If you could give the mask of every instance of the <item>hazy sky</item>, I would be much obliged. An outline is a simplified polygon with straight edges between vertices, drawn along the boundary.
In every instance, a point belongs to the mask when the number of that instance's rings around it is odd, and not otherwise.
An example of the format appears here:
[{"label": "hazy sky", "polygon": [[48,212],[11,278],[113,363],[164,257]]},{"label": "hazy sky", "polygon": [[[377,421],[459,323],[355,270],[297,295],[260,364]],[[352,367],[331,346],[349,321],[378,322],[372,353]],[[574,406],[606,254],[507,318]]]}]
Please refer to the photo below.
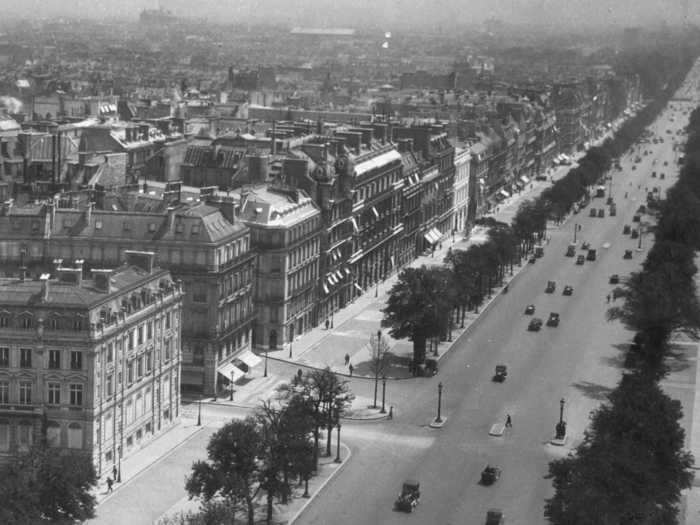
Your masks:
[{"label": "hazy sky", "polygon": [[[248,17],[254,20],[261,19],[313,26],[350,26],[372,21],[391,27],[424,23],[450,25],[476,23],[492,16],[511,22],[550,22],[557,25],[578,26],[594,23],[598,25],[642,25],[657,24],[663,20],[674,26],[681,21],[683,0],[351,0],[347,2],[336,0],[159,0],[162,6],[181,16],[214,17],[219,20],[244,21]],[[0,0],[0,15],[88,17],[116,16],[136,18],[141,9],[158,7],[158,0]],[[699,0],[688,0],[690,19],[697,23],[700,6]]]}]

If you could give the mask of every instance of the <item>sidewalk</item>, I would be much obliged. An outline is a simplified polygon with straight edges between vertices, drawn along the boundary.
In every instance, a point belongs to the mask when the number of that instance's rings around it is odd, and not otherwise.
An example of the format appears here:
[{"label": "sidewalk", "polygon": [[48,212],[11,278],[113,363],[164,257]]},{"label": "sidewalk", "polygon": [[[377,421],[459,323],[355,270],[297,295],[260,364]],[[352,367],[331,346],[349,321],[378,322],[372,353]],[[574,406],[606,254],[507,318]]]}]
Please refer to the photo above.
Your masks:
[{"label": "sidewalk", "polygon": [[121,482],[113,483],[113,492],[109,492],[106,480],[108,476],[114,480],[112,470],[105,471],[93,491],[98,505],[109,498],[121,488],[138,476],[141,472],[148,468],[154,463],[168,455],[182,445],[197,432],[205,427],[195,425],[197,420],[182,418],[163,433],[141,444],[141,448],[131,453],[121,461]]}]

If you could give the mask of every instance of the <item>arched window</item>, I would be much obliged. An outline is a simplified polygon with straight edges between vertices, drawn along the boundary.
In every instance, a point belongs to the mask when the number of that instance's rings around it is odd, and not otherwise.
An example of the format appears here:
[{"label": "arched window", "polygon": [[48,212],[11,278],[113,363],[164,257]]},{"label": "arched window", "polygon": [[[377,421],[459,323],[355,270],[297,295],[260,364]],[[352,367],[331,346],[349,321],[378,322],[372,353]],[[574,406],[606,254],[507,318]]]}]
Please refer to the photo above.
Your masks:
[{"label": "arched window", "polygon": [[83,430],[81,424],[74,422],[69,425],[68,430],[68,448],[75,449],[83,449]]},{"label": "arched window", "polygon": [[49,421],[47,425],[47,442],[50,447],[61,447],[61,428],[59,423],[55,421]]}]

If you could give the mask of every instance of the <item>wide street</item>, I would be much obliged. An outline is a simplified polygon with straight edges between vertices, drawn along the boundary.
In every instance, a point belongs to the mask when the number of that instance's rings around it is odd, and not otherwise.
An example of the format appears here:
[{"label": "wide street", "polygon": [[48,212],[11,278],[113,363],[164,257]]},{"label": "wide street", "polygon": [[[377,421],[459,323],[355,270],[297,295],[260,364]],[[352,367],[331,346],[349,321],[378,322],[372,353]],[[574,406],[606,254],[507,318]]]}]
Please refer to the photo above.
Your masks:
[{"label": "wide street", "polygon": [[[660,187],[661,195],[676,180],[677,170],[672,144],[688,116],[667,110],[650,129],[665,142],[644,144],[639,149],[642,162],[635,163],[637,147],[621,160],[622,171],[613,171],[612,193],[617,204],[617,217],[610,217],[606,199],[595,198],[590,205],[561,225],[547,231],[551,238],[544,257],[525,269],[490,309],[441,362],[438,377],[392,383],[393,395],[402,399],[395,420],[377,424],[345,424],[343,437],[353,450],[353,459],[347,467],[303,513],[297,523],[311,524],[428,523],[448,524],[483,523],[487,508],[503,508],[509,524],[543,524],[543,504],[552,487],[546,478],[548,460],[568,453],[581,440],[589,415],[620,378],[624,348],[632,336],[619,324],[605,321],[610,274],[625,275],[638,269],[652,241],[650,233],[642,236],[642,251],[637,251],[639,241],[622,234],[624,224],[638,227],[632,220],[639,205],[646,203],[646,188]],[[414,478],[421,482],[421,502],[412,516],[392,511],[392,504],[404,478]],[[580,266],[564,255],[577,223],[582,226],[576,237],[597,249],[597,260]],[[543,326],[541,332],[526,331],[530,317],[522,313],[529,303],[536,305],[536,315],[546,320],[551,311],[561,314],[560,327]],[[550,446],[562,397],[565,401],[564,419],[568,422],[568,440],[565,447]],[[480,472],[488,462],[503,468],[502,478],[489,488],[478,484]],[[444,384],[442,412],[447,419],[444,428],[432,429],[427,426],[436,413],[438,381]],[[513,425],[502,438],[488,435],[491,425],[503,422],[507,413],[513,417]],[[509,374],[506,383],[493,383],[490,378],[497,363],[507,363]],[[605,218],[589,218],[589,208],[605,208]],[[557,288],[553,295],[544,292],[547,280],[556,280]],[[573,285],[574,293],[569,297],[561,295],[564,285]],[[665,180],[650,177],[653,170],[666,175]],[[623,259],[624,250],[633,250],[632,260]],[[673,103],[689,109],[690,103]]]}]

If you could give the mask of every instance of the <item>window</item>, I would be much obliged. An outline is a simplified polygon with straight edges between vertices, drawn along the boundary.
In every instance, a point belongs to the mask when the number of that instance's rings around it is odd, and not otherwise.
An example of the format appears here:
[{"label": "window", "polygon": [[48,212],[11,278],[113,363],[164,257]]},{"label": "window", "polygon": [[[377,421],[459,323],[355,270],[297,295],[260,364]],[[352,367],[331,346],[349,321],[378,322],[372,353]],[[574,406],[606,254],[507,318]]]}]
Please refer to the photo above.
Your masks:
[{"label": "window", "polygon": [[0,405],[5,404],[9,404],[9,382],[5,381],[1,381],[3,382],[0,382]]},{"label": "window", "polygon": [[9,326],[9,319],[7,316],[3,315],[4,316],[0,316],[0,327],[5,328]]},{"label": "window", "polygon": [[147,340],[151,340],[153,336],[153,323],[152,321],[148,321],[147,326]]},{"label": "window", "polygon": [[49,366],[47,366],[51,369],[60,369],[60,350],[50,350],[49,353]]},{"label": "window", "polygon": [[10,442],[9,441],[9,421],[5,420],[0,420],[0,451],[5,452],[9,451]]},{"label": "window", "polygon": [[61,428],[59,423],[54,421],[49,421],[47,424],[47,440],[49,447],[59,447],[61,443],[60,436],[61,438]]},{"label": "window", "polygon": [[191,234],[194,235],[198,235],[200,231],[200,225],[198,224],[193,224],[191,228]]},{"label": "window", "polygon": [[133,381],[133,374],[134,370],[133,361],[129,361],[127,367],[127,381],[130,385]]},{"label": "window", "polygon": [[170,357],[170,347],[171,341],[169,338],[165,340],[164,345],[164,359],[165,361],[169,361]]},{"label": "window", "polygon": [[144,339],[144,329],[143,325],[142,325],[138,327],[137,340],[139,345],[141,345],[143,343]]},{"label": "window", "polygon": [[128,342],[127,349],[129,350],[133,350],[134,346],[134,332],[132,329],[128,334]]},{"label": "window", "polygon": [[32,349],[20,348],[20,367],[25,368],[31,368],[32,364]]},{"label": "window", "polygon": [[0,367],[3,368],[8,368],[9,366],[9,348],[7,347],[0,347]]},{"label": "window", "polygon": [[27,329],[31,329],[32,327],[32,320],[30,317],[24,316],[26,317],[23,317],[21,322],[22,328]]},{"label": "window", "polygon": [[73,370],[81,370],[82,368],[82,352],[78,351],[71,351],[71,361],[70,368]]},{"label": "window", "polygon": [[131,225],[129,221],[124,221],[123,224],[123,230],[126,231],[130,231],[131,229]]},{"label": "window", "polygon": [[82,406],[83,402],[83,384],[70,384],[70,404],[73,406]]},{"label": "window", "polygon": [[114,345],[113,343],[109,343],[107,347],[107,362],[109,363],[113,362],[114,356]]},{"label": "window", "polygon": [[78,423],[74,422],[69,425],[68,430],[68,448],[75,449],[81,449],[83,446],[83,433],[81,425]]},{"label": "window", "polygon": [[110,398],[113,394],[113,377],[111,374],[106,377],[106,396]]},{"label": "window", "polygon": [[32,400],[32,383],[23,381],[19,385],[20,400],[20,404],[27,405],[31,404]]},{"label": "window", "polygon": [[59,319],[54,317],[55,318],[51,318],[49,322],[49,326],[51,330],[59,330],[60,328],[60,323]]},{"label": "window", "polygon": [[151,372],[152,368],[152,351],[148,351],[146,354],[146,372],[147,374]]},{"label": "window", "polygon": [[30,422],[22,421],[18,426],[18,448],[22,451],[27,451],[31,447],[33,440],[33,436],[32,425]]},{"label": "window", "polygon": [[82,321],[79,319],[77,319],[73,321],[73,329],[74,331],[78,331],[82,330]]},{"label": "window", "polygon": [[165,328],[168,329],[170,328],[171,324],[171,316],[170,312],[167,312],[165,315]]},{"label": "window", "polygon": [[103,226],[103,224],[101,220],[97,220],[95,224],[95,229],[97,230],[101,230]]},{"label": "window", "polygon": [[60,383],[50,382],[48,385],[48,404],[59,405],[60,403]]},{"label": "window", "polygon": [[143,375],[143,356],[139,356],[137,360],[137,379],[140,379]]}]

